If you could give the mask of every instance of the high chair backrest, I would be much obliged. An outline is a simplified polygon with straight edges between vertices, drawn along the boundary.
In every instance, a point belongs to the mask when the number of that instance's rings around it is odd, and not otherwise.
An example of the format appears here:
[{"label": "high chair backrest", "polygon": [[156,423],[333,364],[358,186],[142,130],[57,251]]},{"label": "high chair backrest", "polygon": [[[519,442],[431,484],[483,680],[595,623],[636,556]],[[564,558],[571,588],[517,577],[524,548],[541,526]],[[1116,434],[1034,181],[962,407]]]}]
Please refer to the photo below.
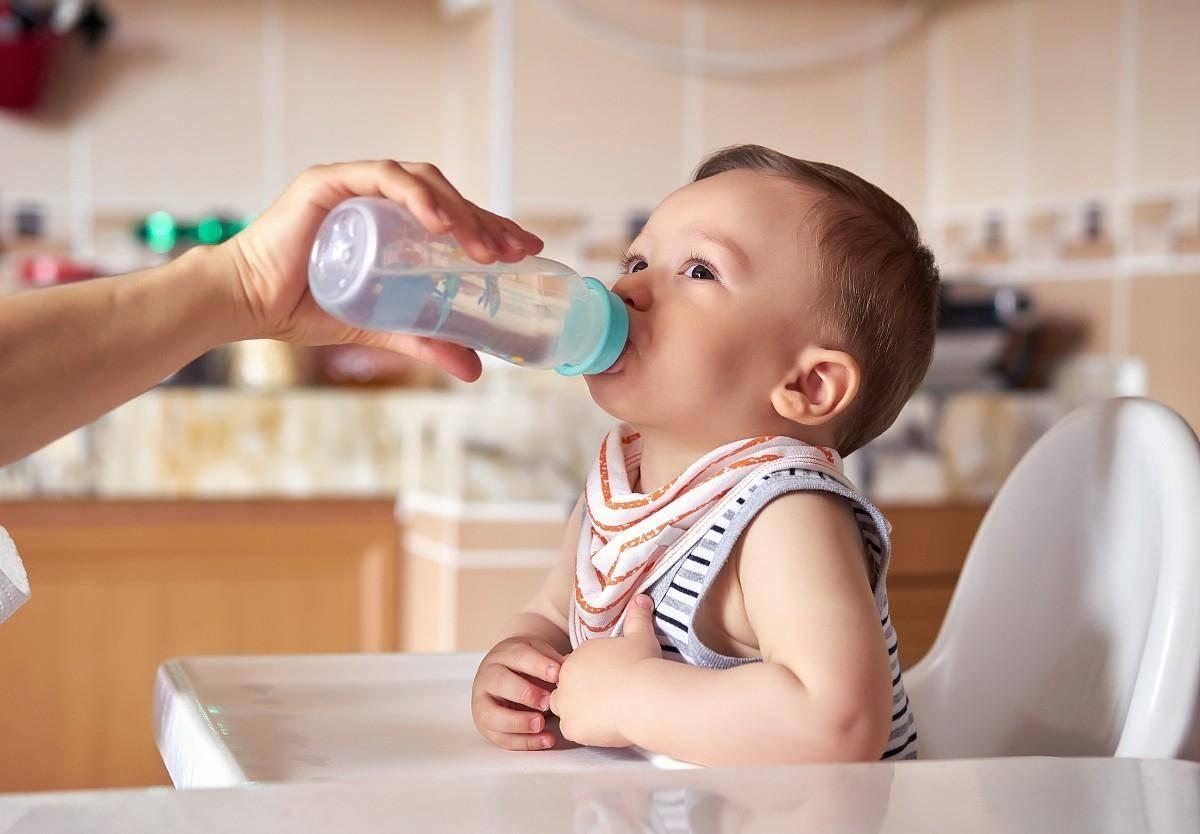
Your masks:
[{"label": "high chair backrest", "polygon": [[1200,758],[1200,445],[1185,421],[1167,407],[1146,399],[1114,399],[1079,409],[1060,422],[1028,452],[998,493],[976,536],[938,638],[928,656],[905,676],[917,719],[922,757],[944,758],[1041,755]]}]

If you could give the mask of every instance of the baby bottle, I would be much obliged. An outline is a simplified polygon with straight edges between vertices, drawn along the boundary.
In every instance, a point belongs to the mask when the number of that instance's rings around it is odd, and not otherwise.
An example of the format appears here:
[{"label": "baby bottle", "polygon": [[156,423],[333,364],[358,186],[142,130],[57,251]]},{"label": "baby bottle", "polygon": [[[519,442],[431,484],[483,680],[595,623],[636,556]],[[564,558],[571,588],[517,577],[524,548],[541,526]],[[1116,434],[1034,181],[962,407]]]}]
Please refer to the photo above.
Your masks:
[{"label": "baby bottle", "polygon": [[309,288],[318,305],[336,318],[359,327],[416,334],[460,344],[526,367],[553,368],[563,375],[597,374],[613,366],[625,347],[630,322],[623,302],[595,279],[582,277],[561,263],[532,256],[517,263],[484,265],[474,261],[451,236],[430,234],[405,207],[384,198],[350,198],[336,206],[321,225],[312,249],[309,267]]}]

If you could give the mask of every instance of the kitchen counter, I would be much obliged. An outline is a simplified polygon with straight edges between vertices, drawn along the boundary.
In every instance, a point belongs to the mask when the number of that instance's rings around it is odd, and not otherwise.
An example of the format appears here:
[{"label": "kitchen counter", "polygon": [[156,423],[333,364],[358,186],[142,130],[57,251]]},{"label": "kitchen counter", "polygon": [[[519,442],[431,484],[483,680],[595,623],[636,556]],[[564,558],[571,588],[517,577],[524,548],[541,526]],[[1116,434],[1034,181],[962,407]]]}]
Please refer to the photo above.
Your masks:
[{"label": "kitchen counter", "polygon": [[143,395],[22,461],[0,468],[0,499],[93,497],[105,499],[394,498],[401,487],[474,500],[500,495],[519,500],[563,499],[581,483],[609,419],[568,383],[543,392],[526,390],[517,395],[485,387],[434,392],[408,389],[296,388],[272,392],[210,387],[161,387]]},{"label": "kitchen counter", "polygon": [[[433,393],[414,389],[297,388],[268,392],[227,388],[165,387],[153,390],[30,457],[0,469],[0,499],[91,497],[109,499],[390,498],[402,489],[470,502],[499,500],[573,503],[611,419],[593,404],[579,380],[526,374]],[[847,475],[879,503],[936,505],[951,502],[987,503],[1023,453],[1061,414],[1061,405],[1045,394],[965,392],[941,398],[921,392],[909,403],[891,429],[846,460]]]}]

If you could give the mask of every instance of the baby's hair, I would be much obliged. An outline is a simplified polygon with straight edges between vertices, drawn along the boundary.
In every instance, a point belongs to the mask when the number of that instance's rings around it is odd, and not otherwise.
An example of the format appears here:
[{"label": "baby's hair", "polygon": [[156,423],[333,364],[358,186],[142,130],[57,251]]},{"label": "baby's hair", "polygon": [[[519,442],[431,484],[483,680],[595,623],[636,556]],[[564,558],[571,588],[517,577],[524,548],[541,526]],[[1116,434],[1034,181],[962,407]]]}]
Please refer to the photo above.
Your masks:
[{"label": "baby's hair", "polygon": [[931,251],[921,242],[917,226],[909,212],[881,189],[849,171],[830,164],[798,159],[760,145],[739,145],[718,150],[706,158],[695,171],[694,182],[729,171],[746,170],[790,178],[823,194],[813,207],[819,275],[825,278],[821,301],[831,326],[826,335],[829,347],[846,351],[859,362],[862,376],[857,399],[840,422],[836,446],[841,455],[849,454],[886,430],[923,380],[932,356],[938,309],[939,273]]}]

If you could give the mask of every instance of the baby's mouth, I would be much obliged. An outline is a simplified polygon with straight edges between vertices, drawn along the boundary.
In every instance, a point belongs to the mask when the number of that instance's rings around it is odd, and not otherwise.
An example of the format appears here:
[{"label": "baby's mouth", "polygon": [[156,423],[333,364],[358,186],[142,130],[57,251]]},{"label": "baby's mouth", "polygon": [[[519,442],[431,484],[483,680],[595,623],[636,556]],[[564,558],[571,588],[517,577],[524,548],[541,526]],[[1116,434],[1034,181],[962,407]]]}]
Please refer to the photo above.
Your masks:
[{"label": "baby's mouth", "polygon": [[618,373],[622,371],[632,355],[635,351],[631,338],[626,344],[624,349],[614,364],[602,372],[602,375]]}]

